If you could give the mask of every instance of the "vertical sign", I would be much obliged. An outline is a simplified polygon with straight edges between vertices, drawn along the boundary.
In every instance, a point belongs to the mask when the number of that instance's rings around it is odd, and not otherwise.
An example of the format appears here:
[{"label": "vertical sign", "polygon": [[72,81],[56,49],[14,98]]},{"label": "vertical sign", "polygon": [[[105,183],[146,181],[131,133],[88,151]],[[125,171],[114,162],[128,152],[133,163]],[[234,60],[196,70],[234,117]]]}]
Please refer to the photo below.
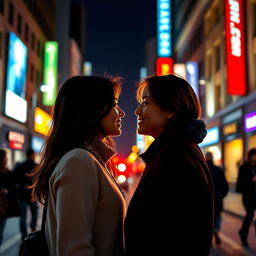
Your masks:
[{"label": "vertical sign", "polygon": [[54,103],[56,98],[57,90],[57,72],[58,52],[58,42],[49,41],[45,43],[44,60],[44,80],[45,90],[43,93],[43,104],[46,106],[52,106]]},{"label": "vertical sign", "polygon": [[157,58],[156,69],[156,75],[159,76],[168,75],[172,73],[173,71],[173,67],[172,58]]},{"label": "vertical sign", "polygon": [[243,9],[242,0],[225,0],[225,10],[226,18],[225,16],[226,36],[226,44],[227,66],[227,87],[229,95],[245,95],[246,93],[245,63],[245,45],[243,13]]},{"label": "vertical sign", "polygon": [[190,61],[186,63],[186,78],[187,80],[190,84],[194,90],[197,95],[199,95],[198,77],[198,63],[193,61]]},{"label": "vertical sign", "polygon": [[158,57],[169,57],[172,55],[171,34],[171,7],[170,0],[158,0],[157,3],[157,47]]}]

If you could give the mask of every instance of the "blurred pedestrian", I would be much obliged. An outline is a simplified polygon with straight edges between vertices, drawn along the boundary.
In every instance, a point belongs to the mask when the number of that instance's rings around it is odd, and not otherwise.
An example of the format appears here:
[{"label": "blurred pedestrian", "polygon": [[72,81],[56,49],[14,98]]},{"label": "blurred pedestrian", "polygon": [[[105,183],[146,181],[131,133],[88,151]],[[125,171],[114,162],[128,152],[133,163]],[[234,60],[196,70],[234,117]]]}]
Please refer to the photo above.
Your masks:
[{"label": "blurred pedestrian", "polygon": [[13,174],[13,172],[8,169],[7,164],[7,155],[5,150],[1,149],[0,150],[0,203],[0,246],[1,246],[3,238],[3,234],[7,219],[7,218],[11,217],[15,217],[20,215],[16,186]]},{"label": "blurred pedestrian", "polygon": [[125,114],[119,106],[118,101],[121,88],[119,78],[109,78],[93,76],[75,76],[67,80],[61,87],[58,93],[54,108],[51,132],[47,138],[41,162],[35,170],[33,187],[35,195],[40,201],[47,200],[47,212],[45,232],[50,254],[59,256],[72,255],[96,255],[101,256],[124,255],[123,229],[123,222],[125,214],[125,202],[123,194],[116,181],[111,169],[110,159],[117,153],[112,146],[110,136],[119,136],[121,132],[121,120]]},{"label": "blurred pedestrian", "polygon": [[32,190],[28,187],[32,185],[32,179],[29,175],[36,166],[35,159],[35,153],[33,149],[30,148],[26,150],[26,160],[16,165],[14,169],[14,173],[16,182],[18,189],[18,193],[21,212],[20,225],[20,231],[22,235],[22,240],[26,237],[28,233],[27,214],[29,208],[31,215],[31,219],[29,227],[32,232],[36,231],[38,216],[38,205],[36,201],[32,197]]},{"label": "blurred pedestrian", "polygon": [[213,163],[213,156],[212,152],[206,152],[205,156],[208,167],[211,173],[213,179],[214,191],[215,191],[214,196],[214,236],[216,245],[220,245],[221,244],[221,240],[219,234],[221,227],[221,223],[222,219],[221,215],[223,208],[223,198],[227,195],[229,188],[229,186],[225,176],[224,171],[221,167],[217,166]]},{"label": "blurred pedestrian", "polygon": [[171,255],[170,250],[180,255],[193,255],[208,256],[210,252],[213,232],[213,188],[211,176],[204,157],[198,145],[206,135],[205,123],[200,119],[200,104],[194,91],[187,81],[174,75],[156,76],[148,77],[138,85],[137,98],[140,104],[134,113],[138,116],[138,133],[156,138],[146,151],[140,156],[147,165],[129,205],[125,222],[125,243],[126,256],[153,255]]},{"label": "blurred pedestrian", "polygon": [[[247,246],[249,245],[247,240],[249,229],[254,217],[254,212],[256,208],[256,148],[253,148],[248,151],[247,161],[240,166],[238,176],[236,187],[236,192],[242,193],[242,202],[246,212],[241,229],[239,231],[239,235],[243,246]],[[255,223],[255,234],[256,232],[256,221]]]}]

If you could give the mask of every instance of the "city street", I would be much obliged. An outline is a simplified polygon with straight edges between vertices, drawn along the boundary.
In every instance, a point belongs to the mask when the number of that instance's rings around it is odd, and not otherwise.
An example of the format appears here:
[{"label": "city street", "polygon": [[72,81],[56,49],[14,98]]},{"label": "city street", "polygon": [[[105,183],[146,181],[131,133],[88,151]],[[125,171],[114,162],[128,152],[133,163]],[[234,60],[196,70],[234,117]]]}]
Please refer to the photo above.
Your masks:
[{"label": "city street", "polygon": [[[252,224],[251,228],[248,241],[252,248],[243,248],[240,243],[238,234],[237,233],[240,227],[242,219],[227,213],[223,213],[223,218],[222,231],[220,235],[222,242],[220,246],[218,247],[214,245],[213,246],[212,252],[210,256],[256,256],[256,247],[255,230]],[[4,234],[4,241],[0,253],[1,256],[18,256],[18,250],[20,242],[20,235],[18,232],[18,218],[9,218]],[[186,243],[184,240],[184,247]]]}]

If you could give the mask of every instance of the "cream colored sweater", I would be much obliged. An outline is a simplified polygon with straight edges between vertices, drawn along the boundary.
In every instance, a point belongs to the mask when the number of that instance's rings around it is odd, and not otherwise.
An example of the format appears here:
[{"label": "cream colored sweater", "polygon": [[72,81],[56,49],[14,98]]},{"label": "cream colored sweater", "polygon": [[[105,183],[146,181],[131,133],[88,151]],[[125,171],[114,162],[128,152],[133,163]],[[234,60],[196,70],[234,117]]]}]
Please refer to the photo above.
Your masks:
[{"label": "cream colored sweater", "polygon": [[101,141],[100,142],[86,148],[89,150],[77,148],[66,153],[61,159],[54,170],[49,183],[48,205],[45,230],[50,255],[55,256],[124,256],[123,223],[126,209],[124,197],[121,191],[105,166],[105,163],[115,154],[114,150]]}]

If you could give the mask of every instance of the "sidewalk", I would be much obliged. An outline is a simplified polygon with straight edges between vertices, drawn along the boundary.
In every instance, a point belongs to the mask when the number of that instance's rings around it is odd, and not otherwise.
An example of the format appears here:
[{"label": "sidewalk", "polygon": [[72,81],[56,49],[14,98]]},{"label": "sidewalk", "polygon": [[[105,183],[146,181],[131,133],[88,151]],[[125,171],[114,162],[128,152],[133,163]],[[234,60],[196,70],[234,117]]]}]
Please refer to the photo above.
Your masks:
[{"label": "sidewalk", "polygon": [[224,205],[223,207],[225,212],[229,213],[236,216],[243,218],[245,215],[245,211],[242,204],[242,197],[240,193],[237,193],[232,190],[234,189],[230,189],[229,193],[228,194],[224,199]]}]

